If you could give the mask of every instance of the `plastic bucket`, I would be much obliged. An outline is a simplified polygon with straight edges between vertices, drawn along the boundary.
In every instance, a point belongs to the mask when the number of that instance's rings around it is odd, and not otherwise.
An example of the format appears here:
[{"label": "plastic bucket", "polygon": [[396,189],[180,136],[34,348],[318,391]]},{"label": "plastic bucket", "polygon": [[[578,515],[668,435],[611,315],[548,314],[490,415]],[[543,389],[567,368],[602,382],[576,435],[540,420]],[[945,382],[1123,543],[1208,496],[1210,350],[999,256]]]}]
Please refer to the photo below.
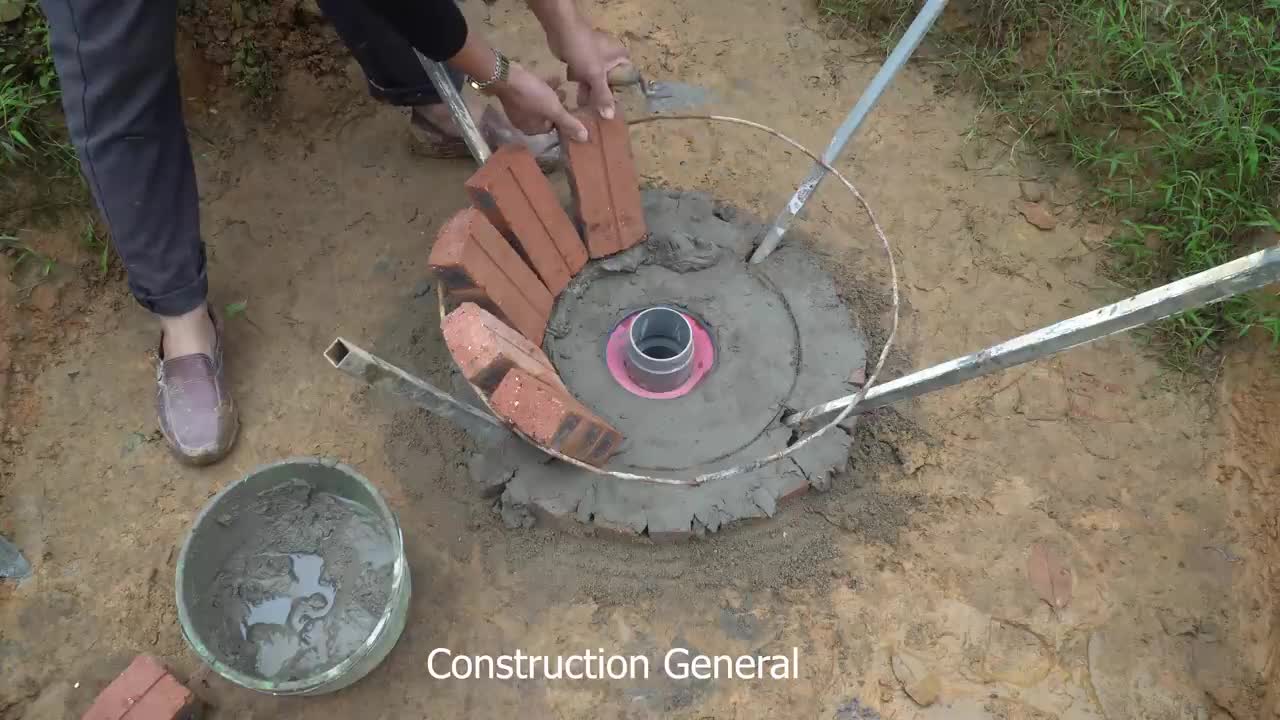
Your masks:
[{"label": "plastic bucket", "polygon": [[[371,672],[390,652],[404,629],[412,585],[398,521],[374,486],[352,468],[332,460],[319,458],[294,458],[260,467],[215,496],[199,514],[185,541],[176,565],[176,605],[184,638],[200,659],[227,680],[248,689],[275,695],[318,695],[345,688]],[[298,479],[311,483],[316,492],[327,492],[366,507],[380,520],[389,540],[394,558],[387,604],[366,641],[349,656],[329,668],[306,677],[287,681],[269,681],[237,670],[224,661],[201,634],[192,612],[199,608],[201,595],[212,586],[215,576],[244,541],[234,524],[224,525],[219,518],[234,517],[257,500],[261,493]]]}]

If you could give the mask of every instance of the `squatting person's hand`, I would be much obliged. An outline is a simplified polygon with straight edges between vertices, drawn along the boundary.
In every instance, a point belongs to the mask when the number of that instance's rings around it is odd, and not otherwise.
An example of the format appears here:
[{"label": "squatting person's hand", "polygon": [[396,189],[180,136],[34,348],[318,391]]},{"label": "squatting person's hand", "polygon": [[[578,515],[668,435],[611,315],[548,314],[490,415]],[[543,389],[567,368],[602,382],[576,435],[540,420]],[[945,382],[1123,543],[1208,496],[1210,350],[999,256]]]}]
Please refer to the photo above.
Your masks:
[{"label": "squatting person's hand", "polygon": [[494,91],[511,123],[518,129],[530,135],[545,133],[554,128],[558,130],[561,137],[583,142],[588,141],[588,132],[585,126],[566,109],[557,88],[531,73],[521,65],[513,62],[510,68],[508,79],[497,86]]},{"label": "squatting person's hand", "polygon": [[608,73],[615,68],[630,63],[629,53],[619,40],[613,36],[583,23],[576,23],[567,27],[554,29],[548,32],[549,47],[557,58],[566,63],[569,80],[579,83],[578,103],[580,107],[594,107],[603,118],[610,119],[614,116],[615,100],[607,79]]}]

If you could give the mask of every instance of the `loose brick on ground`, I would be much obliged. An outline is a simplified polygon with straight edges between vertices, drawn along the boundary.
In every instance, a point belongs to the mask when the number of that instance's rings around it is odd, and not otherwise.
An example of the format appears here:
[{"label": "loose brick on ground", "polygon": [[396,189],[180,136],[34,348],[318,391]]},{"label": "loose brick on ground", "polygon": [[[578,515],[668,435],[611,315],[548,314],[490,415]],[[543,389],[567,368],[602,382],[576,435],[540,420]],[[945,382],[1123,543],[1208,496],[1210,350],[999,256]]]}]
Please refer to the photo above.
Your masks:
[{"label": "loose brick on ground", "polygon": [[557,295],[586,263],[588,255],[575,227],[560,204],[550,183],[538,167],[535,158],[526,147],[507,144],[495,151],[487,162],[465,184],[475,206],[481,210],[494,226],[517,245],[552,294]]},{"label": "loose brick on ground", "polygon": [[600,465],[620,448],[623,438],[617,430],[593,413],[565,391],[554,387],[519,369],[511,369],[490,397],[495,412],[537,443],[589,464]]},{"label": "loose brick on ground", "polygon": [[90,709],[82,716],[82,720],[186,720],[195,716],[199,708],[199,703],[194,694],[169,673],[155,658],[147,655],[138,655],[126,670],[114,680],[98,695]]},{"label": "loose brick on ground", "polygon": [[473,302],[488,310],[516,329],[537,346],[541,344],[554,299],[552,295],[522,259],[484,216],[475,208],[467,208],[454,215],[442,228],[430,255],[429,263],[444,285],[448,298],[456,302]]},{"label": "loose brick on ground", "polygon": [[794,499],[801,497],[809,493],[811,489],[811,485],[808,479],[797,473],[787,473],[783,475],[786,482],[780,490],[777,503],[782,504]]},{"label": "loose brick on ground", "polygon": [[492,393],[511,369],[517,368],[563,391],[564,386],[552,363],[542,350],[496,317],[474,303],[466,303],[449,313],[442,325],[442,333],[452,356],[466,378],[488,395]]},{"label": "loose brick on ground", "polygon": [[589,253],[592,258],[604,257],[629,248],[642,241],[647,232],[628,128],[620,113],[610,120],[602,119],[596,111],[584,109],[574,113],[589,129],[590,139],[587,143],[570,142],[564,145],[570,182]]}]

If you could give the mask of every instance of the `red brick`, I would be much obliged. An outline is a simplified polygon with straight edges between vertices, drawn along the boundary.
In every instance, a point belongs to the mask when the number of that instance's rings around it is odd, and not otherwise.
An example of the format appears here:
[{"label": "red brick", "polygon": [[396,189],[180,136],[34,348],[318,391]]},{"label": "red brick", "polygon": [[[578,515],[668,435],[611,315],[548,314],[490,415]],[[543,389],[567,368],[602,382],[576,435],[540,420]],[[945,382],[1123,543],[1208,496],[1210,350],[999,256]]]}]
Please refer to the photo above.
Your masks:
[{"label": "red brick", "polygon": [[511,369],[491,396],[491,403],[496,413],[539,444],[590,464],[600,465],[619,449],[623,438],[615,429],[576,400],[564,390],[553,387],[518,369]]},{"label": "red brick", "polygon": [[551,185],[539,168],[531,152],[523,146],[508,144],[496,150],[485,164],[465,184],[475,206],[480,209],[498,230],[516,243],[551,293],[556,296],[587,262],[587,251],[567,214],[561,206]]},{"label": "red brick", "polygon": [[782,488],[776,504],[780,505],[808,494],[811,489],[809,481],[801,475],[795,474],[787,478],[787,484]]},{"label": "red brick", "polygon": [[620,113],[610,120],[605,120],[592,110],[580,110],[575,114],[588,128],[590,139],[587,143],[570,142],[565,145],[569,178],[590,256],[597,259],[629,248],[642,241],[647,232],[628,128]]},{"label": "red brick", "polygon": [[565,388],[554,367],[542,350],[491,314],[473,303],[465,303],[450,313],[442,323],[442,333],[452,356],[467,379],[487,394],[491,394],[510,370],[516,367],[560,390]]},{"label": "red brick", "polygon": [[82,720],[184,720],[195,716],[199,704],[193,693],[172,676],[155,658],[145,655],[138,655],[127,669],[100,693],[88,711],[82,716]]},{"label": "red brick", "polygon": [[536,345],[540,346],[554,300],[552,295],[522,259],[480,212],[468,207],[450,219],[440,231],[428,261],[444,285],[449,299],[459,302],[472,301],[485,308],[516,329]]},{"label": "red brick", "polygon": [[194,717],[199,703],[192,692],[180,683],[171,675],[164,675],[151,690],[135,703],[131,711],[124,716],[123,720],[186,720]]},{"label": "red brick", "polygon": [[692,530],[677,530],[673,531],[651,532],[647,535],[654,544],[672,544],[681,542],[685,542],[693,538],[694,534]]}]

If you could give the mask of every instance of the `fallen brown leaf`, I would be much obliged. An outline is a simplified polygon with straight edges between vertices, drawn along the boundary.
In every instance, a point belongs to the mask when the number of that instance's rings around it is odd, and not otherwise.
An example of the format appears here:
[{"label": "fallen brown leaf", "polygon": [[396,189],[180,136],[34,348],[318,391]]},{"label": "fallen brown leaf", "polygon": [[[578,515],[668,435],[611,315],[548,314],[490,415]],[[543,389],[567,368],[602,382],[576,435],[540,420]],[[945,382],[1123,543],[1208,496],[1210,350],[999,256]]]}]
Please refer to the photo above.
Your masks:
[{"label": "fallen brown leaf", "polygon": [[936,702],[940,694],[941,684],[937,675],[929,670],[923,660],[907,653],[895,652],[891,657],[891,669],[909,697],[920,706],[926,707]]},{"label": "fallen brown leaf", "polygon": [[1069,603],[1071,596],[1073,579],[1070,571],[1060,557],[1050,548],[1042,543],[1034,543],[1030,550],[1027,567],[1029,580],[1039,597],[1056,609],[1064,609]]},{"label": "fallen brown leaf", "polygon": [[1018,210],[1029,223],[1042,230],[1050,230],[1057,226],[1058,220],[1050,210],[1040,203],[1023,201],[1018,204]]},{"label": "fallen brown leaf", "polygon": [[1107,244],[1112,233],[1112,228],[1106,225],[1094,223],[1088,223],[1085,227],[1082,239],[1083,244],[1091,250],[1101,248]]}]

